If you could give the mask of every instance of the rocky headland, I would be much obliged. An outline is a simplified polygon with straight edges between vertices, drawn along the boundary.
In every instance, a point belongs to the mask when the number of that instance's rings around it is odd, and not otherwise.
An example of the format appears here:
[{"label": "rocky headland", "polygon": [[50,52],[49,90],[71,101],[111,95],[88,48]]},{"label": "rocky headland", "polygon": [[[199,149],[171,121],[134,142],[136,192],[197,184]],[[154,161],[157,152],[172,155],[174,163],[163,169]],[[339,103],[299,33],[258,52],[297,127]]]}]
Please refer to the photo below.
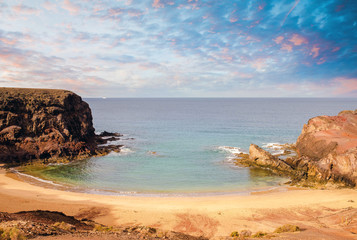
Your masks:
[{"label": "rocky headland", "polygon": [[70,91],[63,90],[8,88],[0,88],[0,162],[11,164],[20,164],[35,160],[40,160],[44,162],[55,162],[61,159],[66,161],[76,159],[85,158],[91,156],[105,154],[113,150],[119,151],[121,146],[104,145],[109,141],[117,140],[120,134],[108,133],[106,132],[99,136],[95,135],[95,130],[93,126],[91,110],[88,104],[83,101],[81,97]]},{"label": "rocky headland", "polygon": [[[285,154],[281,154],[280,156],[274,155],[256,145],[252,144],[249,149],[249,155],[241,154],[237,159],[237,164],[246,166],[264,168],[277,174],[290,177],[292,184],[304,186],[326,187],[326,185],[341,186],[356,187],[357,183],[357,110],[353,111],[342,111],[336,116],[320,116],[312,118],[304,126],[301,135],[299,136],[295,145],[285,145]],[[295,151],[296,155],[290,155]]]}]

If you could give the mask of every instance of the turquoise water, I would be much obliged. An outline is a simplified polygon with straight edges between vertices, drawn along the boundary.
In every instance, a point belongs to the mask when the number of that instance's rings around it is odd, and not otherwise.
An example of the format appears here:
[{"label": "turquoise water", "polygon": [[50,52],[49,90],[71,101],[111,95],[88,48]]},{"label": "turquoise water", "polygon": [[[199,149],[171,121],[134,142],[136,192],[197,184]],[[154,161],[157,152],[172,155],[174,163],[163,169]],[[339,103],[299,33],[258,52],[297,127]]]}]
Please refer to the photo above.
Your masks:
[{"label": "turquoise water", "polygon": [[66,165],[52,166],[41,171],[42,176],[53,181],[69,184],[75,187],[91,190],[95,189],[125,193],[152,193],[156,194],[241,192],[268,187],[276,186],[286,180],[276,176],[272,176],[264,171],[238,167],[232,163],[232,152],[247,152],[251,142],[262,146],[271,143],[291,143],[295,142],[304,124],[312,117],[319,115],[335,115],[343,109],[356,109],[356,99],[238,99],[85,99],[89,104],[92,110],[96,132],[107,131],[118,132],[125,135],[117,143],[125,145],[121,153],[113,153],[103,157],[94,158]]}]

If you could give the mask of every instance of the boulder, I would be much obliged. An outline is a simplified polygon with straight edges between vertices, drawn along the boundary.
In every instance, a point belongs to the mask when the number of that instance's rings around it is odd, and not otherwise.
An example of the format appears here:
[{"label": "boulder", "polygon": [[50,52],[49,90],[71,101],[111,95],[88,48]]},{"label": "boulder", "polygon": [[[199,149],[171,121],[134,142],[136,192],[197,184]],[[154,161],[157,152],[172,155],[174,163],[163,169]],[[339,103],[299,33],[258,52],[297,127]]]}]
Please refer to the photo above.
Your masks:
[{"label": "boulder", "polygon": [[260,166],[274,170],[275,169],[281,171],[291,171],[293,170],[291,166],[287,164],[284,160],[279,159],[278,157],[274,156],[270,153],[269,152],[264,150],[258,146],[254,144],[251,144],[249,150],[249,156],[250,160],[254,162],[256,165]]},{"label": "boulder", "polygon": [[304,125],[302,132],[297,141],[296,146],[299,157],[304,157],[315,163],[316,167],[322,174],[321,176],[322,180],[333,180],[346,183],[347,185],[356,186],[357,182],[357,110],[353,111],[342,111],[336,116],[321,116],[310,119],[306,125]]}]

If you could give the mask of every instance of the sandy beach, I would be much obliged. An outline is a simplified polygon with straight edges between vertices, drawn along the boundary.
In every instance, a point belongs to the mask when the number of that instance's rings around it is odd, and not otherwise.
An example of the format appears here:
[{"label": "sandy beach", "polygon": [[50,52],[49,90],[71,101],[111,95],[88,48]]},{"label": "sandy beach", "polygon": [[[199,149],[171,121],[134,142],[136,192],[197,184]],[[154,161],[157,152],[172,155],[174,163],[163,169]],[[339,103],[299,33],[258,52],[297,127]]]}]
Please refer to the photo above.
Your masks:
[{"label": "sandy beach", "polygon": [[288,238],[281,239],[310,239],[306,236],[327,236],[322,239],[355,239],[357,232],[357,191],[352,189],[332,190],[306,190],[294,189],[282,192],[276,191],[243,196],[228,195],[224,196],[192,197],[146,197],[124,196],[109,196],[60,191],[37,186],[9,177],[5,170],[0,169],[0,211],[11,212],[34,210],[44,210],[59,211],[78,218],[88,218],[107,225],[119,225],[123,226],[142,225],[181,232],[197,236],[204,236],[217,239],[224,236],[229,236],[232,231],[239,231],[245,229],[255,232],[259,231],[272,232],[278,227],[285,224],[296,224],[304,230],[299,233],[293,233],[287,234]]}]

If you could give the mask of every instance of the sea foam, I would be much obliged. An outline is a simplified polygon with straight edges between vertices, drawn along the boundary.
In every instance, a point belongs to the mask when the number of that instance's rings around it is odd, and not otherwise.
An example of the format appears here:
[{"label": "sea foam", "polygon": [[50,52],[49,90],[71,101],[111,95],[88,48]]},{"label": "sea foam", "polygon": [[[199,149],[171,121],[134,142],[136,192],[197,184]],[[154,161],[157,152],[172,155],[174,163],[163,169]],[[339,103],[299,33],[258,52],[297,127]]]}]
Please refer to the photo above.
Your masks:
[{"label": "sea foam", "polygon": [[218,149],[220,151],[227,153],[227,155],[226,160],[230,162],[234,159],[237,158],[238,154],[245,153],[242,149],[238,147],[224,146],[219,146]]},{"label": "sea foam", "polygon": [[275,143],[267,143],[261,146],[264,148],[269,151],[274,155],[276,155],[283,154],[284,152],[284,148],[282,144],[277,142],[273,142]]}]

